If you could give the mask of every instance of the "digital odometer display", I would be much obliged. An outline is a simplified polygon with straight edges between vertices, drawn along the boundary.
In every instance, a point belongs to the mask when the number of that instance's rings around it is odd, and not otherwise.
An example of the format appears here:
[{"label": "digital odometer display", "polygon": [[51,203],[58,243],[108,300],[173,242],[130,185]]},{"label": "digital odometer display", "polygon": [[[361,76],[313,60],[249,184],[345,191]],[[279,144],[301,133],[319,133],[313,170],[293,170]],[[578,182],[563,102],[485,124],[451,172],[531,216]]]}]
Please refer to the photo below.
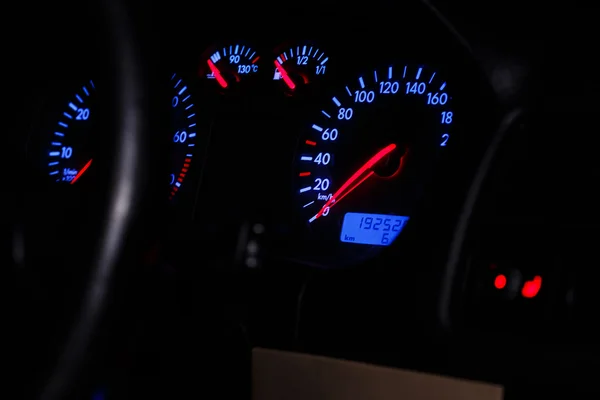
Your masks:
[{"label": "digital odometer display", "polygon": [[353,213],[346,213],[343,221],[340,238],[340,241],[349,243],[369,245],[386,246],[392,243],[402,230],[410,217],[375,214]]}]

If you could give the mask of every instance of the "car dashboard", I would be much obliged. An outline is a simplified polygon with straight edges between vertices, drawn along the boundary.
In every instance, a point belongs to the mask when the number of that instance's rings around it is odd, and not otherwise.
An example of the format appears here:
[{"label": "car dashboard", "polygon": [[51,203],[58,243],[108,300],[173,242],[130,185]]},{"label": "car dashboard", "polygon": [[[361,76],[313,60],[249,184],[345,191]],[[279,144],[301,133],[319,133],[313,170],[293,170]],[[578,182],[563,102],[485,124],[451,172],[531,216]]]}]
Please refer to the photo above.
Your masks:
[{"label": "car dashboard", "polygon": [[[453,6],[415,1],[400,5],[381,1],[338,10],[333,3],[319,12],[289,5],[269,4],[261,14],[242,6],[233,14],[222,4],[204,5],[202,21],[184,0],[150,6],[131,2],[132,12],[147,39],[152,81],[158,88],[149,99],[158,121],[146,130],[154,161],[146,179],[161,183],[152,200],[166,211],[144,223],[147,241],[135,258],[143,272],[134,279],[135,295],[123,291],[127,305],[115,324],[123,333],[97,361],[83,391],[101,387],[114,394],[128,385],[140,393],[157,391],[173,397],[174,384],[183,395],[193,390],[196,370],[185,366],[201,355],[215,364],[213,371],[203,376],[217,386],[239,378],[244,384],[231,390],[236,396],[246,392],[249,349],[258,346],[308,352],[507,384],[507,395],[517,398],[539,388],[556,366],[569,361],[577,368],[594,354],[575,345],[592,330],[588,314],[596,305],[592,280],[583,278],[593,263],[593,244],[598,237],[598,197],[592,188],[600,175],[594,154],[599,140],[587,128],[591,113],[573,97],[591,98],[558,76],[575,73],[545,53],[553,31],[544,38],[526,16],[510,16],[514,3],[501,8],[514,23],[512,32],[491,23],[489,12],[463,1]],[[31,214],[49,227],[38,236],[52,236],[51,227],[68,218],[70,231],[63,239],[76,241],[89,225],[100,224],[93,212],[112,156],[103,133],[108,124],[110,83],[92,44],[84,40],[85,56],[62,55],[75,69],[56,68],[53,83],[35,91],[31,121],[23,146],[31,183],[45,192],[45,201]],[[65,246],[40,246],[59,260]],[[149,390],[147,377],[170,383]],[[477,22],[464,16],[467,9],[480,11]],[[555,51],[578,52],[577,48],[556,44]],[[572,385],[580,379],[566,373],[560,376]],[[531,348],[532,357],[524,361],[519,355]],[[63,28],[53,34],[63,38],[71,28]],[[512,359],[512,375],[502,366]]]}]

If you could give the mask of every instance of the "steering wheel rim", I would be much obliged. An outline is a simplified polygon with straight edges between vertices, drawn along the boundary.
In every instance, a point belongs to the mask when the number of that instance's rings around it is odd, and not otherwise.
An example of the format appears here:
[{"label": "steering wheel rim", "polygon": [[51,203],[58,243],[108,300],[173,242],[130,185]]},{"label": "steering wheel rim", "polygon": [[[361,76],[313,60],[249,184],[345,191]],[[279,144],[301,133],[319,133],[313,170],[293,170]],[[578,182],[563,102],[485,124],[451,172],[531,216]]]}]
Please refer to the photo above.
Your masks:
[{"label": "steering wheel rim", "polygon": [[[101,14],[108,47],[111,52],[108,63],[110,67],[113,90],[112,102],[115,113],[113,129],[115,139],[111,148],[112,164],[108,172],[110,179],[106,194],[107,201],[102,205],[103,223],[98,233],[92,241],[95,249],[91,264],[86,267],[89,272],[80,306],[73,319],[68,321],[70,326],[63,338],[61,350],[51,370],[42,376],[43,380],[34,384],[29,377],[23,382],[42,399],[56,399],[66,397],[70,392],[84,364],[94,333],[104,314],[117,267],[125,252],[126,241],[133,227],[139,202],[144,193],[144,181],[143,132],[149,113],[145,98],[146,89],[142,83],[144,71],[133,26],[122,3],[118,0],[99,0],[96,8]],[[20,265],[19,254],[24,251],[23,233],[20,227],[27,211],[17,204],[15,208],[20,212],[10,216],[16,220],[11,224],[13,239],[10,259],[14,265]],[[32,359],[34,366],[38,362]]]}]

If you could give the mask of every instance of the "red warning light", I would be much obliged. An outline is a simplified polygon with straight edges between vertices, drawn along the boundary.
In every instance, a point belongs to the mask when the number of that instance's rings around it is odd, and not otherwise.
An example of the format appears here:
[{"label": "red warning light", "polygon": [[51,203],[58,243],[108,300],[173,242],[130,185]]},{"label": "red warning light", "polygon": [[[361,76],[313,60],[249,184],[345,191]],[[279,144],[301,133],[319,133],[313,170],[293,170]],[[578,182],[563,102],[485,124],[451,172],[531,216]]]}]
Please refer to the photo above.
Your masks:
[{"label": "red warning light", "polygon": [[505,275],[501,274],[500,274],[498,275],[497,275],[494,281],[494,285],[496,289],[500,290],[505,288],[507,283],[507,279]]},{"label": "red warning light", "polygon": [[523,297],[528,298],[532,298],[536,296],[539,292],[541,288],[542,282],[542,277],[540,276],[535,276],[532,280],[528,281],[527,280],[524,284],[521,292]]}]

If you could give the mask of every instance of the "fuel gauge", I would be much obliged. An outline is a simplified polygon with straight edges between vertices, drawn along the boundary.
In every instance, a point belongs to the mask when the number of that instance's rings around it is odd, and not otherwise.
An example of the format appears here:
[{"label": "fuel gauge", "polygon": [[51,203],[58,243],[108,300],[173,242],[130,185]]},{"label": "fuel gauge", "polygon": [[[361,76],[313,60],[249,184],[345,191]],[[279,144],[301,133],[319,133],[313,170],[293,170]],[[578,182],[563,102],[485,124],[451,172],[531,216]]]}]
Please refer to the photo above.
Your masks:
[{"label": "fuel gauge", "polygon": [[276,51],[276,57],[274,61],[274,71],[273,80],[282,82],[284,90],[290,95],[303,86],[307,85],[325,76],[329,59],[325,52],[316,46],[308,44],[295,44],[297,45],[285,46],[283,51]]}]

